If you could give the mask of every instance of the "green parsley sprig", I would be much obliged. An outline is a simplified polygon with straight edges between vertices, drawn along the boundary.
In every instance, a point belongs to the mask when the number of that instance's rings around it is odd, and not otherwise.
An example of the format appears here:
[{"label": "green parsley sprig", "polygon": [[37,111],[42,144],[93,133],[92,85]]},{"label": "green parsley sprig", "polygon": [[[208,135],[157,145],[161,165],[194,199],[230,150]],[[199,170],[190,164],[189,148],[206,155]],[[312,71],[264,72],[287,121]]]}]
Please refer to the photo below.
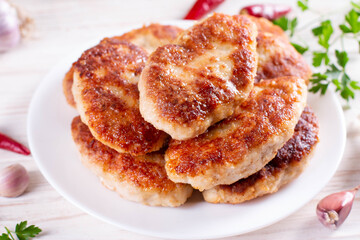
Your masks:
[{"label": "green parsley sprig", "polygon": [[13,234],[15,234],[19,240],[28,240],[36,236],[42,231],[40,228],[33,225],[31,225],[27,227],[27,221],[23,221],[16,225],[15,230],[16,231],[11,231],[6,227],[5,226],[6,233],[4,233],[1,235],[0,236],[0,240],[15,240]]},{"label": "green parsley sprig", "polygon": [[[351,2],[351,10],[345,15],[344,22],[337,26],[342,31],[338,36],[334,36],[334,29],[332,21],[328,19],[320,21],[320,23],[311,31],[314,37],[316,37],[320,50],[312,50],[307,46],[292,42],[292,44],[297,51],[302,55],[306,52],[310,52],[312,56],[312,64],[317,72],[315,72],[310,80],[311,86],[309,91],[315,93],[325,94],[330,84],[334,85],[336,92],[339,92],[340,96],[347,101],[355,98],[355,91],[360,90],[360,85],[358,81],[353,80],[350,78],[346,67],[349,60],[348,54],[345,49],[343,43],[345,37],[353,39],[359,47],[359,53],[360,51],[360,3]],[[296,34],[299,19],[295,18],[282,17],[273,21],[277,25],[281,27],[285,31],[287,32],[292,40]],[[301,11],[311,11],[317,14],[309,5],[309,0],[298,0],[297,4]],[[333,46],[337,41],[341,41],[342,49],[334,49]],[[329,57],[330,53],[335,53],[336,60]]]}]

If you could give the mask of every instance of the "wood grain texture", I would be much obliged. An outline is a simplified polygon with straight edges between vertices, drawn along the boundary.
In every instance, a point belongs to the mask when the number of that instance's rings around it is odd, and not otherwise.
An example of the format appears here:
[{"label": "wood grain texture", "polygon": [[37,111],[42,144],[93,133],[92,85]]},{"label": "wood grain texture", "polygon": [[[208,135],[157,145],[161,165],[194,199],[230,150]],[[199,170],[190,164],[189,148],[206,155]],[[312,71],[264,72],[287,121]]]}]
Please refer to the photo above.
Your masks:
[{"label": "wood grain texture", "polygon": [[[193,0],[135,0],[131,1],[91,0],[12,0],[16,4],[22,6],[35,20],[36,28],[33,36],[11,51],[0,55],[0,131],[9,135],[27,145],[26,124],[28,108],[31,98],[40,82],[53,65],[72,51],[82,46],[86,42],[100,36],[111,36],[116,34],[116,30],[130,25],[167,20],[181,19],[193,3]],[[29,188],[21,197],[13,199],[0,198],[0,231],[6,226],[12,227],[21,220],[28,220],[32,224],[39,225],[44,231],[37,239],[55,240],[122,239],[156,239],[123,230],[103,222],[83,212],[68,202],[55,191],[44,178],[37,167],[32,157],[27,157],[0,150],[0,168],[15,163],[23,164],[29,170],[31,180]],[[232,240],[238,239],[245,240],[268,239],[286,240],[337,239],[360,239],[360,196],[357,196],[351,213],[347,220],[338,231],[331,231],[323,228],[317,220],[315,214],[316,205],[320,199],[328,194],[344,189],[351,188],[360,183],[360,129],[352,129],[348,134],[345,154],[338,170],[333,178],[321,192],[311,201],[294,214],[281,221],[263,229],[247,234],[225,239]],[[331,0],[326,2],[318,0],[310,0],[311,4],[322,11],[338,9],[340,11],[346,11],[345,3],[348,1]],[[236,14],[241,7],[254,2],[249,0],[228,0],[218,8],[218,11],[230,14]],[[359,61],[351,61],[349,69],[353,70],[353,76],[359,78],[360,71],[356,65]],[[268,1],[260,2],[288,2],[284,0]],[[296,5],[296,1],[291,1],[292,5]],[[354,50],[353,57],[358,57]],[[306,13],[303,18],[307,17]]]}]

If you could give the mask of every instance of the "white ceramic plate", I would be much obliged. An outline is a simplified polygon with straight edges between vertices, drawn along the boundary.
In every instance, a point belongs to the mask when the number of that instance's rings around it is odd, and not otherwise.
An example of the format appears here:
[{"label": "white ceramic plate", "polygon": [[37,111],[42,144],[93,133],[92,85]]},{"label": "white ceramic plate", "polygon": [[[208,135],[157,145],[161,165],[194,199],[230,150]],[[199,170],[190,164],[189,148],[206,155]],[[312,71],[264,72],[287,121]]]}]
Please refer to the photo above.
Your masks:
[{"label": "white ceramic plate", "polygon": [[[264,197],[239,205],[210,204],[203,201],[201,195],[197,192],[184,206],[177,208],[151,207],[123,200],[115,193],[103,187],[97,177],[81,164],[77,151],[71,137],[70,124],[77,112],[66,104],[62,91],[62,80],[64,75],[83,50],[92,45],[88,45],[60,63],[51,70],[37,90],[31,102],[28,119],[28,133],[30,148],[37,164],[42,173],[53,187],[65,198],[86,212],[107,222],[128,230],[147,235],[168,238],[187,239],[214,238],[237,235],[265,227],[282,219],[293,213],[309,201],[321,190],[334,174],[341,160],[346,138],[346,134],[342,110],[334,95],[330,93],[321,97],[310,94],[308,101],[320,120],[320,135],[321,141],[318,145],[315,154],[308,167],[300,177],[275,194]],[[183,21],[171,22],[181,27],[187,27],[191,23]],[[130,29],[124,29],[120,34]]]}]

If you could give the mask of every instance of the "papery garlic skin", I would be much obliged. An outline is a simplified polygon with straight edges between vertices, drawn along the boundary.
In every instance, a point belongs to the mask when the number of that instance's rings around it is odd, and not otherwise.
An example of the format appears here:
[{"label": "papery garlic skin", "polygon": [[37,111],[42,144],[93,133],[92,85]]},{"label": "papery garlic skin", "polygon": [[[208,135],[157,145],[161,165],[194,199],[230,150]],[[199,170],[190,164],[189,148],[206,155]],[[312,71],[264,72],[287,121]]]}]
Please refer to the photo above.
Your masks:
[{"label": "papery garlic skin", "polygon": [[10,4],[5,0],[0,0],[0,52],[4,52],[16,46],[20,42],[21,36],[20,25],[16,10],[14,7],[10,6]]},{"label": "papery garlic skin", "polygon": [[24,193],[29,184],[29,176],[27,171],[22,165],[18,164],[8,166],[0,171],[0,196],[5,197],[17,197]]}]

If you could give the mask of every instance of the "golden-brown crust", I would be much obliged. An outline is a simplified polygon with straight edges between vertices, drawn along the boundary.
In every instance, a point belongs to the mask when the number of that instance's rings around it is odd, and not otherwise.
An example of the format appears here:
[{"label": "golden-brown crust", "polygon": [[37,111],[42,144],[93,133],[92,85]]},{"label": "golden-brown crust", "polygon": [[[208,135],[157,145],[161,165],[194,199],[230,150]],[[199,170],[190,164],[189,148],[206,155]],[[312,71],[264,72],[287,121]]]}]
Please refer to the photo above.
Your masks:
[{"label": "golden-brown crust", "polygon": [[[181,28],[175,26],[167,25],[163,25],[155,23],[131,31],[124,34],[120,36],[116,36],[112,38],[106,38],[101,41],[107,42],[107,40],[116,39],[130,42],[143,48],[149,53],[153,52],[156,48],[162,45],[170,43],[175,40],[179,33],[183,31]],[[74,70],[72,66],[65,76],[63,80],[63,88],[64,94],[69,105],[76,108],[74,98],[71,90],[73,83],[73,76]]]},{"label": "golden-brown crust", "polygon": [[[306,87],[303,80],[295,77],[284,77],[276,79],[262,81],[257,84],[247,100],[242,103],[234,115],[209,128],[207,132],[193,139],[183,141],[171,140],[165,155],[167,172],[171,180],[178,182],[189,182],[194,188],[207,189],[226,181],[230,184],[237,180],[248,176],[259,170],[269,161],[273,158],[277,151],[291,136],[306,102]],[[236,171],[239,175],[234,175]],[[259,155],[255,157],[255,153]],[[201,177],[201,181],[197,181]]]},{"label": "golden-brown crust", "polygon": [[[72,131],[75,143],[82,146],[82,153],[95,157],[91,161],[100,166],[106,171],[118,174],[120,179],[125,179],[138,187],[146,189],[151,188],[166,191],[170,191],[174,189],[176,184],[169,180],[167,176],[163,165],[155,161],[147,160],[152,158],[145,155],[141,156],[133,156],[129,154],[116,152],[117,151],[106,146],[94,138],[86,125],[82,122],[80,117],[75,117],[71,125]],[[159,153],[153,153],[155,159]]]},{"label": "golden-brown crust", "polygon": [[[100,177],[104,179],[112,179],[105,183],[112,187],[117,186],[121,186],[125,189],[116,189],[122,196],[131,200],[141,199],[142,203],[154,205],[167,205],[174,206],[182,204],[191,193],[191,188],[184,184],[176,184],[168,179],[164,166],[165,162],[162,153],[153,153],[141,156],[135,156],[124,153],[120,153],[104,145],[93,137],[87,126],[81,121],[80,117],[75,117],[71,125],[73,138],[80,152],[84,164],[93,170]],[[185,194],[181,196],[172,196],[172,194]],[[132,196],[129,194],[136,194],[143,196]],[[160,199],[155,198],[154,195],[159,196]]]},{"label": "golden-brown crust", "polygon": [[[160,47],[151,55],[139,82],[140,98],[140,110],[145,119],[158,128],[163,130],[170,134],[173,138],[182,139],[193,137],[203,132],[212,124],[232,114],[234,106],[239,105],[248,95],[253,85],[257,63],[255,49],[256,27],[247,17],[237,16],[230,16],[222,14],[215,14],[198,23],[182,33],[174,43]],[[183,137],[169,130],[183,128],[189,131],[189,135]],[[217,111],[223,108],[222,114],[217,114]],[[149,110],[149,106],[154,109]],[[146,103],[146,107],[142,108]],[[184,135],[186,131],[182,131]]]},{"label": "golden-brown crust", "polygon": [[72,93],[73,77],[74,71],[73,66],[72,66],[69,71],[65,74],[65,76],[63,80],[63,92],[65,96],[67,103],[72,107],[76,108],[76,104]]},{"label": "golden-brown crust", "polygon": [[134,44],[144,48],[149,54],[153,52],[157,47],[173,42],[176,38],[176,37],[184,30],[178,27],[169,25],[163,25],[155,23],[146,26],[141,27],[143,28],[136,29],[126,33],[120,36],[114,37],[118,39],[128,41]]},{"label": "golden-brown crust", "polygon": [[223,185],[217,186],[209,191],[208,193],[204,192],[205,201],[206,200],[213,203],[239,203],[259,197],[263,195],[275,192],[281,187],[296,178],[302,171],[307,164],[307,160],[315,148],[316,145],[319,141],[319,127],[318,120],[314,113],[310,107],[306,107],[303,112],[300,119],[295,128],[294,134],[290,140],[280,149],[274,159],[272,160],[258,172],[244,179],[242,179],[230,185]]},{"label": "golden-brown crust", "polygon": [[156,129],[142,118],[138,109],[138,94],[137,81],[147,58],[147,53],[141,48],[131,43],[114,38],[102,42],[96,46],[84,52],[77,62],[74,65],[74,77],[73,92],[77,107],[84,123],[88,125],[93,135],[104,144],[113,148],[121,152],[128,152],[135,155],[140,155],[160,149],[167,137],[165,133]]},{"label": "golden-brown crust", "polygon": [[310,67],[302,56],[296,50],[291,44],[286,34],[280,27],[275,25],[267,19],[248,16],[257,26],[258,30],[257,43],[257,52],[259,57],[257,73],[255,79],[256,83],[262,79],[268,79],[286,76],[297,76],[307,81],[307,85],[312,73]]},{"label": "golden-brown crust", "polygon": [[306,80],[307,85],[312,74],[310,67],[300,53],[297,52],[295,48],[291,45],[289,41],[285,40],[278,36],[269,33],[259,32],[257,39],[257,50],[259,57],[259,61],[256,78],[254,80],[259,81],[262,79],[268,79],[285,76],[296,76]]}]

